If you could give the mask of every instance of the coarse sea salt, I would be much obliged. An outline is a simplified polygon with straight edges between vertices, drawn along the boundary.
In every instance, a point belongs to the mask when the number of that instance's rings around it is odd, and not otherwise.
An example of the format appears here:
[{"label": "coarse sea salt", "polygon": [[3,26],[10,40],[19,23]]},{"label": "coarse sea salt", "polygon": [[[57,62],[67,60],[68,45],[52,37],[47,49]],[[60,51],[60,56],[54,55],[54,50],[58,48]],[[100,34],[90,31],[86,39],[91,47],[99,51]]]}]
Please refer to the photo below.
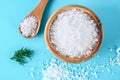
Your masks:
[{"label": "coarse sea salt", "polygon": [[[44,61],[46,62],[42,61],[39,61],[38,65],[40,66],[35,67],[33,68],[37,68],[35,70],[31,71],[31,67],[30,69],[31,73],[30,71],[30,76],[31,76],[33,80],[92,80],[96,79],[96,80],[101,78],[102,74],[106,72],[110,72],[113,77],[114,77],[115,73],[116,72],[112,71],[111,64],[107,63],[103,64],[99,64],[99,63],[95,61],[93,65],[93,63],[84,65],[83,67],[82,64],[75,65],[67,63],[62,62],[57,59],[53,59],[49,60]],[[96,58],[99,59],[101,58]]]},{"label": "coarse sea salt", "polygon": [[110,64],[112,64],[114,66],[116,63],[119,67],[120,65],[120,48],[119,46],[116,50],[117,55],[115,59],[110,58]]},{"label": "coarse sea salt", "polygon": [[[117,65],[119,68],[120,64],[119,66],[120,60],[120,48],[118,47],[116,48],[110,48],[114,50],[111,52],[116,52],[116,57],[110,56],[110,62],[107,58],[105,59],[109,62],[105,63],[106,62],[102,63],[99,63],[96,59],[90,63],[86,64],[79,64],[75,65],[59,61],[58,59],[48,59],[44,61],[40,60],[37,63],[37,65],[35,65],[31,67],[30,66],[30,70],[26,75],[32,76],[30,77],[34,80],[93,80],[104,79],[105,77],[104,73],[105,74],[107,75],[108,71],[113,80],[116,77],[118,70],[114,70],[116,67]],[[99,57],[96,56],[97,60],[102,60],[99,62],[101,62],[103,61],[103,59],[101,59],[101,55],[98,55]],[[47,51],[46,54],[49,54]],[[42,57],[44,57],[43,55]]]},{"label": "coarse sea salt", "polygon": [[[63,67],[61,67],[55,64],[52,64],[50,65],[47,70],[44,70],[42,72],[43,73],[43,80],[63,80],[63,79],[66,79],[69,80],[69,78],[70,76],[69,75],[70,74],[69,71],[65,69]],[[69,77],[68,76],[69,76]]]},{"label": "coarse sea salt", "polygon": [[[99,71],[98,72],[99,65],[94,64],[96,65],[96,67],[92,67],[90,64],[84,67],[82,67],[79,65],[76,67],[66,63],[62,63],[57,60],[53,59],[47,63],[45,64],[48,65],[49,65],[46,69],[42,70],[42,74],[43,76],[42,80],[91,80],[95,78],[98,78],[98,73]],[[96,70],[93,68],[98,68]]]},{"label": "coarse sea salt", "polygon": [[50,30],[50,34],[51,42],[53,45],[56,51],[57,51],[61,54],[65,56],[67,56],[73,58],[80,58],[88,55],[92,52],[96,45],[99,39],[99,38],[98,34],[99,30],[95,21],[90,15],[85,12],[81,10],[73,9],[69,10],[67,10],[59,14],[53,23]]},{"label": "coarse sea salt", "polygon": [[30,36],[34,36],[37,26],[38,22],[37,18],[33,16],[30,16],[24,19],[24,21],[20,24],[20,28],[22,35],[27,37]]}]

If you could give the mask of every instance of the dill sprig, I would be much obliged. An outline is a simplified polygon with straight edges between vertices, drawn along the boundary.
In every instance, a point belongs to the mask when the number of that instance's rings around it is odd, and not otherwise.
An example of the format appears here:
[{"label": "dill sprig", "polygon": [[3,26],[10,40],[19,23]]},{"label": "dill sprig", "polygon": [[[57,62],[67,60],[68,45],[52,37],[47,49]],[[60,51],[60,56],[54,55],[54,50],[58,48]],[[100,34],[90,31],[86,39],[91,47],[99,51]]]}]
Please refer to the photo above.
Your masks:
[{"label": "dill sprig", "polygon": [[17,61],[19,64],[24,65],[26,63],[28,63],[27,58],[31,59],[34,53],[34,51],[26,48],[22,48],[19,50],[15,51],[15,52],[14,56],[9,59],[11,59]]}]

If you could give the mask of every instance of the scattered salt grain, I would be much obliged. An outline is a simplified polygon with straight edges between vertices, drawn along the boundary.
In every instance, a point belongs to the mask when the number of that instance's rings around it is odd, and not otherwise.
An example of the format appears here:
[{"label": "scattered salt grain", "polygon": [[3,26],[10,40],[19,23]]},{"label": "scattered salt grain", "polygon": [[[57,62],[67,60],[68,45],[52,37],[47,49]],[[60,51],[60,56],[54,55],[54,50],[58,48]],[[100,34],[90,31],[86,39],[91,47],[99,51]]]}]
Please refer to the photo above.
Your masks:
[{"label": "scattered salt grain", "polygon": [[120,48],[117,48],[116,52],[119,56],[120,54]]},{"label": "scattered salt grain", "polygon": [[33,79],[34,77],[34,73],[32,71],[30,74]]},{"label": "scattered salt grain", "polygon": [[111,48],[108,49],[111,51],[113,51],[113,49]]},{"label": "scattered salt grain", "polygon": [[57,80],[68,79],[69,72],[66,70],[60,67],[55,64],[51,64],[48,68],[47,70],[43,70],[42,73],[43,71],[43,80]]},{"label": "scattered salt grain", "polygon": [[35,34],[38,22],[37,18],[33,16],[28,16],[30,17],[25,18],[23,22],[20,24],[20,28],[22,35],[26,37],[31,36],[33,36]]},{"label": "scattered salt grain", "polygon": [[110,68],[106,67],[108,68],[106,68],[108,72],[110,72]]},{"label": "scattered salt grain", "polygon": [[96,72],[93,72],[94,77],[97,78],[98,78],[98,76]]},{"label": "scattered salt grain", "polygon": [[117,55],[115,59],[110,58],[110,64],[112,64],[114,66],[116,63],[119,67],[120,65],[120,48],[119,46],[116,50]]},{"label": "scattered salt grain", "polygon": [[98,33],[99,31],[96,23],[90,15],[85,12],[81,10],[73,9],[69,10],[63,12],[59,14],[51,27],[50,31],[50,35],[51,41],[53,45],[56,50],[57,51],[61,54],[65,56],[68,56],[72,58],[80,58],[82,57],[90,54],[96,45],[99,39]]},{"label": "scattered salt grain", "polygon": [[[30,73],[29,73],[32,78],[36,80],[92,80],[96,79],[97,80],[100,76],[101,78],[101,74],[107,71],[108,72],[110,72],[113,77],[115,76],[115,72],[112,71],[111,64],[115,64],[119,65],[120,59],[120,51],[119,53],[120,48],[118,48],[114,51],[118,54],[117,55],[115,59],[113,57],[112,59],[112,55],[109,59],[110,59],[110,63],[103,64],[99,64],[95,61],[93,61],[93,63],[82,66],[81,67],[81,63],[79,66],[79,64],[74,66],[74,65],[62,62],[57,59],[46,60],[45,62],[41,61],[38,61],[37,65],[38,63],[38,66],[37,67],[33,66],[35,67],[31,67],[31,71]],[[35,69],[35,71],[32,71],[33,70]]]},{"label": "scattered salt grain", "polygon": [[36,68],[37,69],[33,72],[32,70],[30,74],[30,75],[33,79],[38,80],[91,80],[95,79],[97,80],[101,75],[103,73],[106,71],[110,72],[112,76],[113,75],[114,76],[115,74],[110,67],[111,64],[96,64],[98,63],[94,61],[94,63],[93,61],[94,65],[92,64],[84,65],[84,67],[83,67],[80,65],[75,65],[74,67],[74,65],[62,62],[56,59],[52,59],[50,60],[46,60],[45,62],[39,61],[38,66],[34,68]]},{"label": "scattered salt grain", "polygon": [[101,56],[98,55],[95,57],[99,58]]},{"label": "scattered salt grain", "polygon": [[103,72],[104,72],[104,70],[100,71]]},{"label": "scattered salt grain", "polygon": [[113,73],[112,71],[112,75],[115,75],[114,71]]},{"label": "scattered salt grain", "polygon": [[35,67],[33,67],[32,66],[31,71],[34,71],[35,69]]},{"label": "scattered salt grain", "polygon": [[94,66],[96,63],[97,62],[93,62]]}]

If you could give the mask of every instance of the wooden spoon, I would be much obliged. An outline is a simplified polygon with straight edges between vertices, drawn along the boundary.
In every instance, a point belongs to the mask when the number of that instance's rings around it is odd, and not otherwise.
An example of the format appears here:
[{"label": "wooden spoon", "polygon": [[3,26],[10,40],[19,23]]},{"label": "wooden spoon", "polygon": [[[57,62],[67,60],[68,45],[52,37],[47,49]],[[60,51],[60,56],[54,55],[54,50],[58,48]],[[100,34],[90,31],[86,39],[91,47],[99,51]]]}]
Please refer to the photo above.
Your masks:
[{"label": "wooden spoon", "polygon": [[[28,38],[32,38],[36,36],[39,31],[42,19],[43,14],[48,2],[50,1],[48,0],[41,0],[41,1],[38,5],[26,18],[32,16],[36,17],[38,21],[37,23],[36,30],[34,34],[35,35],[23,36],[22,34],[23,37]],[[23,33],[20,28],[19,26],[19,30],[21,34]]]}]

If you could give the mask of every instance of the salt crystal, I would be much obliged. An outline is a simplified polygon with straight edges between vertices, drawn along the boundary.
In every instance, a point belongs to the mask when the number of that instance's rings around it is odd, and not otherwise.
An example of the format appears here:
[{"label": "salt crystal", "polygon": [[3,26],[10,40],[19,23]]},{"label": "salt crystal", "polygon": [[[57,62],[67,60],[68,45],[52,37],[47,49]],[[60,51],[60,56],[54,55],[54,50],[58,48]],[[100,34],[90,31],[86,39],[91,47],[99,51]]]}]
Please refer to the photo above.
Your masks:
[{"label": "salt crystal", "polygon": [[69,10],[63,12],[59,14],[51,27],[50,31],[50,35],[52,44],[54,44],[54,48],[61,54],[65,56],[68,56],[72,58],[81,58],[81,57],[89,55],[92,51],[96,45],[98,41],[98,31],[99,31],[97,26],[95,25],[97,25],[93,19],[92,19],[90,15],[89,15],[85,12],[81,10],[73,9]]},{"label": "salt crystal", "polygon": [[31,71],[35,70],[35,67],[33,67],[32,66]]},{"label": "salt crystal", "polygon": [[115,75],[114,71],[113,73],[112,71],[112,75]]},{"label": "salt crystal", "polygon": [[116,49],[116,51],[117,55],[115,59],[110,58],[110,64],[112,64],[114,66],[116,63],[119,67],[120,65],[120,47]]},{"label": "salt crystal", "polygon": [[101,56],[98,55],[95,57],[99,58]]},{"label": "salt crystal", "polygon": [[98,78],[98,76],[96,72],[93,72],[94,77],[97,78]]},{"label": "salt crystal", "polygon": [[104,72],[104,70],[100,71],[103,72]]},{"label": "salt crystal", "polygon": [[93,62],[94,66],[96,63],[97,62]]},{"label": "salt crystal", "polygon": [[30,74],[33,79],[34,77],[34,73],[32,71]]},{"label": "salt crystal", "polygon": [[111,51],[113,51],[113,49],[111,48],[108,49]]},{"label": "salt crystal", "polygon": [[110,72],[110,68],[106,67],[108,68],[106,68],[108,72]]},{"label": "salt crystal", "polygon": [[119,56],[120,54],[120,48],[117,48],[116,52]]},{"label": "salt crystal", "polygon": [[95,74],[95,78],[98,78],[97,74],[96,76]]}]

